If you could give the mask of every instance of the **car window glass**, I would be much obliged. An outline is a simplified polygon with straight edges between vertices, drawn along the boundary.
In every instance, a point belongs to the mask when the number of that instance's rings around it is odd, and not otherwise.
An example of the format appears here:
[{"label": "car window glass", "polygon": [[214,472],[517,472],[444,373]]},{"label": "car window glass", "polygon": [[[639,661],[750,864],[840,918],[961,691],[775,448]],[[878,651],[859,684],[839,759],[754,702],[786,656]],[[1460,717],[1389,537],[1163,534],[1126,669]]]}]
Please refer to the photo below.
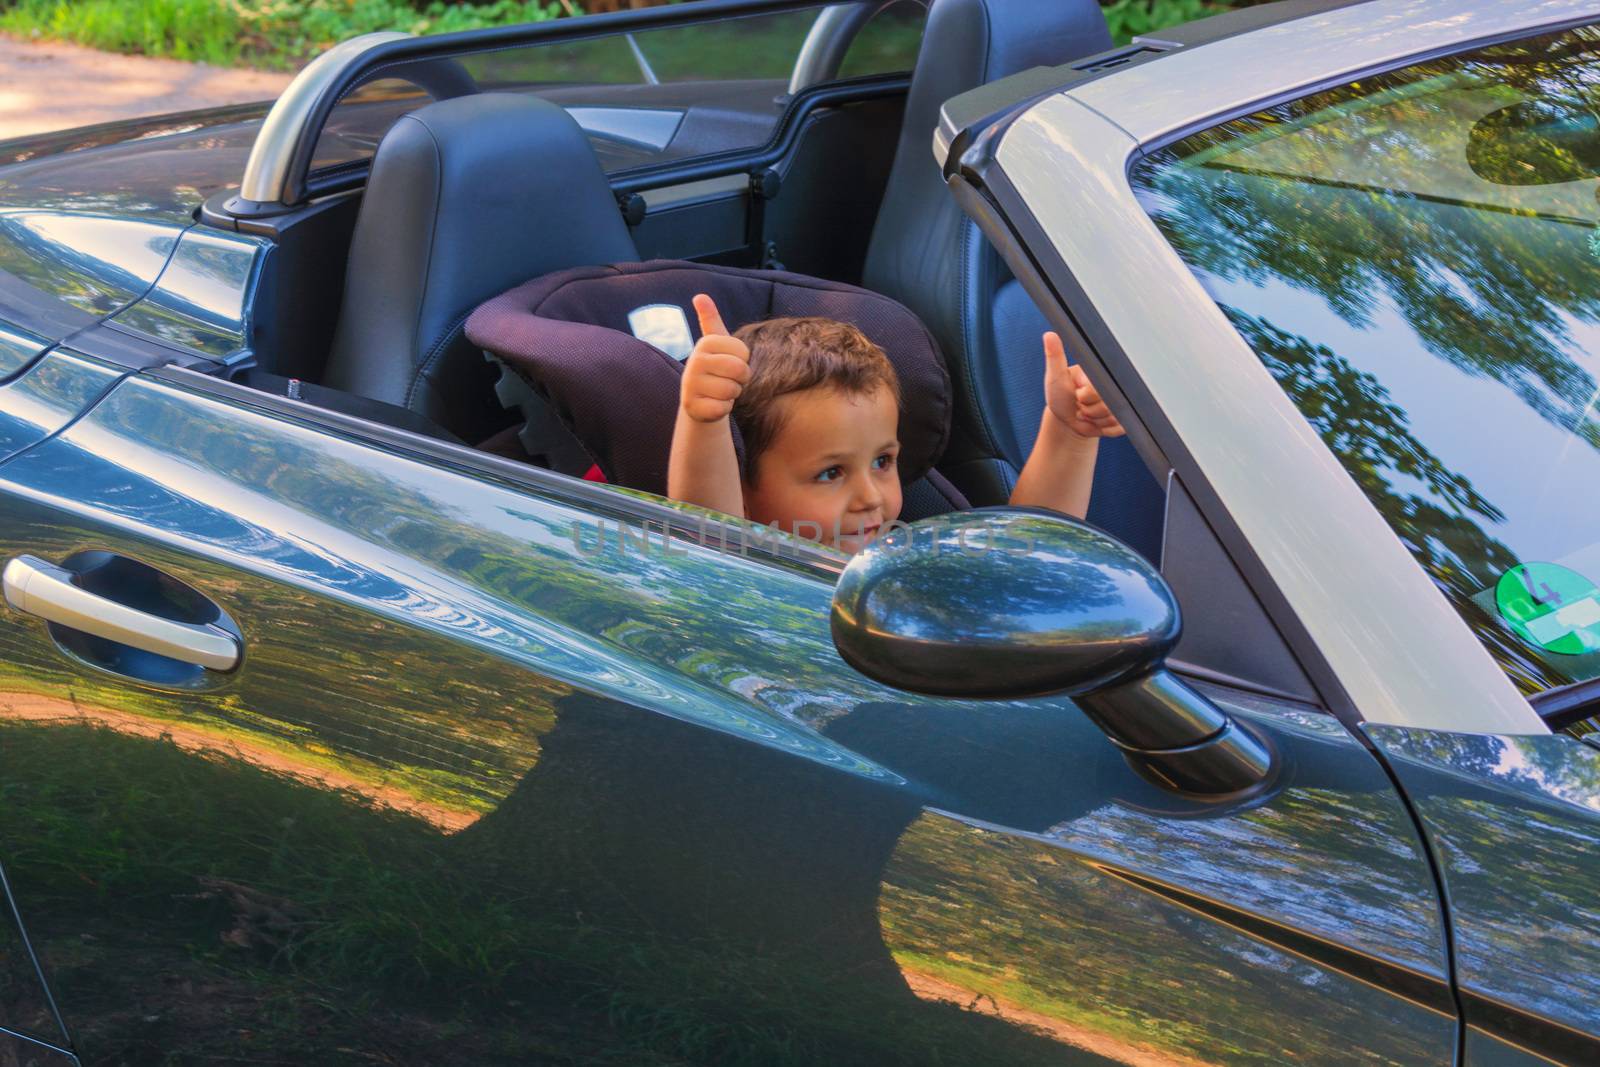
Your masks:
[{"label": "car window glass", "polygon": [[[440,96],[472,91],[533,92],[567,108],[588,133],[605,170],[613,172],[660,162],[759,147],[772,137],[789,102],[788,82],[821,7],[654,27],[630,32],[470,52],[410,67],[350,93],[334,108],[313,152],[312,173],[364,162],[396,119]],[[841,77],[910,69],[921,37],[921,6],[902,2],[878,14],[857,34],[846,54]]]},{"label": "car window glass", "polygon": [[1600,344],[1600,31],[1582,28],[1440,58],[1280,105],[1187,138],[1136,165],[1134,189],[1165,235],[1436,584],[1517,684],[1531,693],[1600,674]]},{"label": "car window glass", "polygon": [[381,78],[362,86],[344,98],[333,110],[318,139],[311,165],[313,172],[370,158],[383,134],[396,118],[430,102],[432,98],[426,91],[411,82],[395,78]]}]

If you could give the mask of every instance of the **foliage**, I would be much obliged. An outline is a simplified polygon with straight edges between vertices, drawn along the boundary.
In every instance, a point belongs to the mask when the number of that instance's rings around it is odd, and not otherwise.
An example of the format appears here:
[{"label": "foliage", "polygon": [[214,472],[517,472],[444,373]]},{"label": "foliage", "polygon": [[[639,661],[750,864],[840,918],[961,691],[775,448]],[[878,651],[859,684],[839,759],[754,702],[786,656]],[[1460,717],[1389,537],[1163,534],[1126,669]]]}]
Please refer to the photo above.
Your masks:
[{"label": "foliage", "polygon": [[364,33],[393,29],[418,34],[443,33],[546,20],[561,14],[565,6],[536,0],[491,0],[481,3],[412,2],[405,0],[75,0],[19,0],[0,15],[0,31],[66,40],[110,51],[161,56],[226,65],[252,65],[292,70],[331,44]]},{"label": "foliage", "polygon": [[0,15],[0,30],[77,42],[111,51],[140,53],[223,65],[240,58],[240,21],[234,7],[211,0],[148,0],[137,4],[121,3],[116,0],[21,0]]},{"label": "foliage", "polygon": [[[228,65],[246,65],[293,70],[330,44],[364,33],[388,30],[432,34],[540,21],[568,14],[615,9],[617,4],[594,0],[587,5],[577,0],[178,0],[0,0],[0,32],[65,40],[105,50]],[[1125,43],[1130,37],[1251,3],[1255,0],[1102,0],[1113,39]]]},{"label": "foliage", "polygon": [[1123,43],[1138,35],[1145,34],[1169,26],[1202,18],[1215,14],[1228,7],[1244,5],[1226,0],[1115,0],[1108,3],[1103,2],[1103,10],[1114,40]]},{"label": "foliage", "polygon": [[420,5],[406,0],[268,0],[249,16],[269,24],[298,25],[314,43],[327,43],[370,32],[397,30],[418,34],[447,33],[504,25],[542,21],[556,17],[562,9],[555,3],[544,3],[539,0],[490,0],[480,3],[445,3],[438,0]]}]

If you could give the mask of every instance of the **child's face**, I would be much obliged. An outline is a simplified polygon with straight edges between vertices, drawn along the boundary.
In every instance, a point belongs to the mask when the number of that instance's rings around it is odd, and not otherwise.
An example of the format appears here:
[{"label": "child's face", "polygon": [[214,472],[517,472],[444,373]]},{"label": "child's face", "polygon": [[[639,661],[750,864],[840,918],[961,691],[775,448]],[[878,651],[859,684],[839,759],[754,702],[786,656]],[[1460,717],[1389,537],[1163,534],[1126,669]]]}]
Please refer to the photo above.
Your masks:
[{"label": "child's face", "polygon": [[880,527],[898,517],[903,499],[896,465],[899,448],[897,437],[898,411],[892,392],[881,386],[866,394],[849,394],[823,387],[785,395],[776,400],[781,426],[767,450],[756,458],[754,482],[743,487],[748,517],[853,554],[878,534]]}]

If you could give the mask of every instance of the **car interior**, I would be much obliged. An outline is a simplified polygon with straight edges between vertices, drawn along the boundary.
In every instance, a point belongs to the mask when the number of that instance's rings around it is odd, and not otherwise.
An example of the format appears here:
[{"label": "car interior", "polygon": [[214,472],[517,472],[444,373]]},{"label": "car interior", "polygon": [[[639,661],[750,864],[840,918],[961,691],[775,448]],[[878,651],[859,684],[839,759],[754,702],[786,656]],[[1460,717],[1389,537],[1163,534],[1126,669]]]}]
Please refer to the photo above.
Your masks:
[{"label": "car interior", "polygon": [[[780,271],[877,294],[903,304],[931,333],[950,383],[948,443],[935,458],[938,493],[914,492],[917,515],[1006,502],[1044,411],[1040,335],[1048,324],[999,256],[951,197],[929,146],[942,103],[954,95],[1029,68],[1080,61],[1112,46],[1097,0],[904,0],[770,13],[512,48],[501,47],[382,71],[333,109],[320,134],[307,183],[308,203],[245,226],[275,242],[257,293],[255,365],[236,377],[242,384],[578,474],[603,447],[571,436],[570,406],[550,405],[538,381],[519,391],[464,329],[474,310],[524,283],[573,268],[667,260],[747,272]],[[1125,438],[1102,443],[1089,518],[1154,560],[1159,556],[1166,495]],[[784,18],[809,35],[791,71],[741,57],[737,32],[780,32]],[[661,303],[631,275],[633,308]],[[621,305],[604,324],[632,342]],[[603,401],[626,413],[637,400],[613,391]],[[728,80],[709,79],[704,68],[729,70]]]}]

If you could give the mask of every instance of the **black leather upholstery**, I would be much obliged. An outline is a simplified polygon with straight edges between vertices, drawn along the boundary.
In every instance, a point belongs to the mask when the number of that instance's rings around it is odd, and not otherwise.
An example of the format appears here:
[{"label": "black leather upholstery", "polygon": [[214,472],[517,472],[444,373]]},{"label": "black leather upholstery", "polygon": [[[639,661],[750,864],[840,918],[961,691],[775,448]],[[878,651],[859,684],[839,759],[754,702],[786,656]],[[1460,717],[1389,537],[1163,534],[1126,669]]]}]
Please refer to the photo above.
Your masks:
[{"label": "black leather upholstery", "polygon": [[532,277],[578,265],[638,259],[636,251],[602,171],[582,130],[560,107],[532,96],[488,93],[437,102],[399,119],[384,137],[375,156],[351,246],[343,308],[324,380],[326,385],[417,411],[467,440],[478,440],[506,421],[493,392],[494,373],[463,333],[464,320],[482,302]]},{"label": "black leather upholstery", "polygon": [[[908,306],[928,325],[946,355],[957,396],[953,436],[940,468],[975,505],[1005,503],[1033,442],[1044,409],[1041,335],[1049,326],[995,252],[950,196],[930,146],[942,102],[962,92],[1035,66],[1062,64],[1111,47],[1111,40],[1097,0],[934,0],[915,70],[897,152],[867,256],[863,284]],[[1162,492],[1125,440],[1103,441],[1088,518],[1154,559],[1159,552]]]},{"label": "black leather upholstery", "polygon": [[936,469],[929,469],[923,477],[904,486],[900,521],[908,523],[921,519],[969,509],[971,503]]}]

